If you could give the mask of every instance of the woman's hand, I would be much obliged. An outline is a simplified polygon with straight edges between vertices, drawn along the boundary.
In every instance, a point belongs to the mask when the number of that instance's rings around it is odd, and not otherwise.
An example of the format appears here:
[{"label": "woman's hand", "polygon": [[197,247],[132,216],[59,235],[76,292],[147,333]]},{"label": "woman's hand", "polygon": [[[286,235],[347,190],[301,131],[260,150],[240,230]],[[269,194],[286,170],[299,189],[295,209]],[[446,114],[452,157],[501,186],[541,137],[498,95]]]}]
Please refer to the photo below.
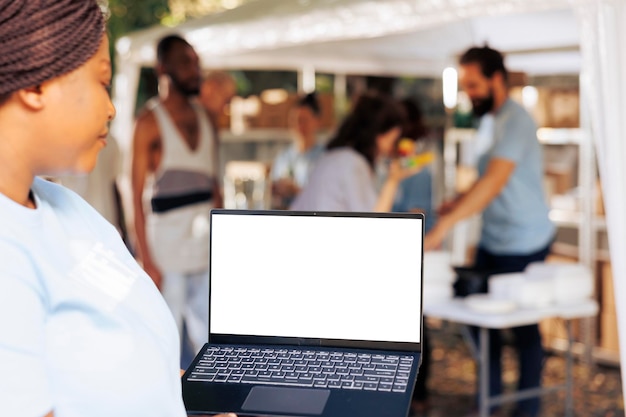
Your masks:
[{"label": "woman's hand", "polygon": [[283,198],[291,198],[297,194],[300,190],[296,183],[292,179],[288,178],[282,178],[272,183],[272,193]]},{"label": "woman's hand", "polygon": [[393,159],[390,163],[388,169],[387,176],[388,180],[399,182],[406,178],[407,178],[420,172],[424,167],[424,165],[421,165],[409,167],[403,167],[399,159]]}]

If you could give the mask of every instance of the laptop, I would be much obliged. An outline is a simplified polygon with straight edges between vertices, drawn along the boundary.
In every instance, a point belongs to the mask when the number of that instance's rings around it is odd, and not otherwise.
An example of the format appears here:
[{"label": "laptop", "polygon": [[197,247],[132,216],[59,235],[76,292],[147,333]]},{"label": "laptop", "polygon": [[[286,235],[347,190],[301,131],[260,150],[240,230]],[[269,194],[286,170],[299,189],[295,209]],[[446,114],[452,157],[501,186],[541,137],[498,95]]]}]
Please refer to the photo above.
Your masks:
[{"label": "laptop", "polygon": [[213,209],[210,215],[210,301],[208,342],[201,350],[182,377],[183,398],[188,414],[210,414],[234,412],[241,416],[403,417],[408,415],[421,357],[422,329],[423,244],[424,219],[423,214],[268,211]]}]

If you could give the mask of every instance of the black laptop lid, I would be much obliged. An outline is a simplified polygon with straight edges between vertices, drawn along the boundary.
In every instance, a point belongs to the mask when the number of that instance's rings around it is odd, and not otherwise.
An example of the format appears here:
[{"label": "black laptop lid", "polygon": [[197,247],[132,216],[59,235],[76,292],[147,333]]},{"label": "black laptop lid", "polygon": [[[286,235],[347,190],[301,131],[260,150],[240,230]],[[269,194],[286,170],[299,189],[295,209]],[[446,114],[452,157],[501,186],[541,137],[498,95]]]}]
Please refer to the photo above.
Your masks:
[{"label": "black laptop lid", "polygon": [[422,304],[423,214],[256,211],[215,209],[211,211],[210,286],[210,343],[260,343],[338,346],[420,351],[422,332]]}]

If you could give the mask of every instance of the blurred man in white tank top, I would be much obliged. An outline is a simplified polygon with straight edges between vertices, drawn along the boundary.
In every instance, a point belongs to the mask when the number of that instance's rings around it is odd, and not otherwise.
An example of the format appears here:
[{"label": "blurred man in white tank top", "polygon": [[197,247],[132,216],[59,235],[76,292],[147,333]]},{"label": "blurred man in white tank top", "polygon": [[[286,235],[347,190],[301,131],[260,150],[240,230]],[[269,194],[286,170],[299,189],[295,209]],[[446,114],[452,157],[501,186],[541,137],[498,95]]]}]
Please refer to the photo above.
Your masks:
[{"label": "blurred man in white tank top", "polygon": [[[132,166],[132,180],[134,211],[134,224],[137,254],[145,270],[159,287],[175,318],[180,331],[184,322],[194,353],[208,340],[208,253],[209,209],[221,205],[221,196],[217,178],[217,151],[213,128],[205,110],[194,100],[199,92],[201,80],[199,58],[189,43],[179,36],[172,35],[161,39],[157,47],[157,73],[159,77],[159,96],[151,99],[137,119],[134,134]],[[151,191],[149,203],[144,197],[146,190]]]}]

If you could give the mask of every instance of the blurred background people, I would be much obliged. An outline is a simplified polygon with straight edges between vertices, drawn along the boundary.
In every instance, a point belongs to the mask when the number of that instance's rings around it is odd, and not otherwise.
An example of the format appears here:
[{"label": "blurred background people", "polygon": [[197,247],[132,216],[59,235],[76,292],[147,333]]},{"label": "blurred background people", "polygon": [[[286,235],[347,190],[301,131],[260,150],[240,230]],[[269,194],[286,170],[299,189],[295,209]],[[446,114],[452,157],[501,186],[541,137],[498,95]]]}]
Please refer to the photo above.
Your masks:
[{"label": "blurred background people", "polygon": [[[175,318],[181,335],[184,322],[194,354],[208,339],[208,264],[209,212],[220,193],[217,178],[215,131],[206,112],[195,100],[200,91],[201,76],[198,56],[189,43],[179,36],[173,35],[161,39],[157,47],[157,73],[159,77],[159,96],[150,100],[136,122],[133,145],[132,168],[132,181],[135,231],[138,256],[147,272],[159,287]],[[145,207],[143,198],[146,185],[151,187],[151,208]]]},{"label": "blurred background people", "polygon": [[[236,80],[227,71],[211,70],[205,74],[200,89],[199,102],[207,112],[213,129],[214,151],[214,159],[213,164],[216,173],[221,172],[220,150],[220,137],[219,133],[222,120],[231,101],[237,92]],[[216,186],[214,190],[217,190],[213,199],[213,206],[217,208],[223,207],[223,191],[221,186]],[[216,174],[216,180],[220,180],[220,176]]]},{"label": "blurred background people", "polygon": [[204,74],[200,88],[199,96],[199,100],[206,110],[214,117],[216,117],[224,113],[225,109],[237,92],[237,87],[235,79],[226,71],[218,70],[210,70]]},{"label": "blurred background people", "polygon": [[437,200],[435,195],[437,188],[436,181],[437,165],[440,159],[437,144],[429,138],[427,129],[424,124],[421,107],[413,98],[402,99],[400,103],[407,117],[403,130],[402,139],[413,141],[415,145],[415,154],[431,153],[435,154],[434,161],[415,174],[403,180],[399,185],[393,205],[392,211],[399,212],[420,212],[426,215],[425,230],[429,231],[436,221],[436,211],[434,205]]},{"label": "blurred background people", "polygon": [[321,109],[316,93],[310,93],[299,98],[294,108],[290,111],[289,120],[290,127],[293,137],[293,143],[276,157],[273,162],[270,173],[272,201],[273,209],[287,209],[295,197],[306,184],[313,167],[324,150],[324,145],[318,142],[318,132],[320,123]]},{"label": "blurred background people", "polygon": [[212,70],[204,74],[200,89],[199,101],[209,114],[215,130],[218,131],[220,124],[220,118],[225,114],[225,110],[237,92],[237,87],[235,79],[226,71]]},{"label": "blurred background people", "polygon": [[405,121],[404,113],[399,105],[389,97],[368,92],[359,98],[350,114],[346,117],[335,135],[326,146],[326,150],[318,160],[307,183],[290,207],[293,210],[355,211],[390,211],[393,203],[398,185],[401,180],[416,171],[403,169],[396,160],[391,164],[387,177],[381,189],[377,191],[375,168],[376,163],[379,158],[393,155],[397,141],[401,134]]},{"label": "blurred background people", "polygon": [[[482,228],[474,265],[478,269],[499,272],[522,272],[530,262],[545,260],[555,235],[555,227],[549,219],[549,209],[543,189],[543,168],[542,149],[537,137],[535,122],[527,111],[509,97],[507,78],[508,74],[502,54],[488,47],[474,47],[466,51],[460,58],[459,79],[461,88],[467,93],[472,102],[474,116],[481,117],[489,113],[493,114],[493,139],[491,147],[478,159],[479,178],[467,193],[442,206],[440,218],[425,238],[425,249],[433,249],[438,247],[450,229],[459,221],[482,211]],[[539,328],[537,324],[513,328],[514,343],[519,355],[519,390],[540,386],[543,360],[543,352]],[[502,343],[499,331],[490,331],[490,395],[494,396],[502,393],[501,356]],[[538,397],[518,402],[515,417],[537,417],[541,405]]]}]

